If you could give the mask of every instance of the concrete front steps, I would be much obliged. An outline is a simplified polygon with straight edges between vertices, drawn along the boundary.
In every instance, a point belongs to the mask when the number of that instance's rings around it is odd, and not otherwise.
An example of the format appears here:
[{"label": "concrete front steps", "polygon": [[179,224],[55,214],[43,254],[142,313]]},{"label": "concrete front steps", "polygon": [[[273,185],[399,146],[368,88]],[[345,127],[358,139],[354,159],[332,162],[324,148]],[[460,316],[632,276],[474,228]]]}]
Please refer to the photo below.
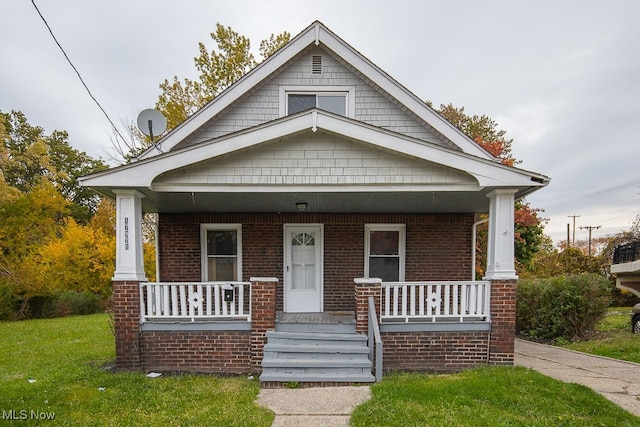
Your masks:
[{"label": "concrete front steps", "polygon": [[376,381],[372,372],[372,364],[368,357],[367,336],[355,333],[355,325],[337,324],[339,325],[304,323],[277,323],[275,331],[268,331],[262,364],[263,371],[260,377],[261,382],[273,382],[354,383],[368,383]]}]

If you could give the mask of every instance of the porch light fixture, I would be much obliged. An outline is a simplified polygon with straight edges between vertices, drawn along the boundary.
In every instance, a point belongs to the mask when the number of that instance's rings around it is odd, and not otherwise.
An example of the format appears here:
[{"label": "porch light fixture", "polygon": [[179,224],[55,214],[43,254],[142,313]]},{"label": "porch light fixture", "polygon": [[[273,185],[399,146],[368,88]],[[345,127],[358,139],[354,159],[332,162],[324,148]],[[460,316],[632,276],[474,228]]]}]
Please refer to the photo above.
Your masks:
[{"label": "porch light fixture", "polygon": [[296,207],[298,212],[305,212],[307,207],[307,203],[302,202],[298,202],[297,204],[296,202]]}]

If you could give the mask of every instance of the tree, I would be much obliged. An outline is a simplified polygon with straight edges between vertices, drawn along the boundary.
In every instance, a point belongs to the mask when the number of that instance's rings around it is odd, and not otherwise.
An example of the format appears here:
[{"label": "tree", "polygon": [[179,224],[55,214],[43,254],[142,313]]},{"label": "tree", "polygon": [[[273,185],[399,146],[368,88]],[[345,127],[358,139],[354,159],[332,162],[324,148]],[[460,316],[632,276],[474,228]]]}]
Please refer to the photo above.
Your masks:
[{"label": "tree", "polygon": [[501,159],[502,163],[511,166],[520,163],[512,157],[512,152],[511,147],[513,140],[505,138],[506,130],[499,130],[497,122],[485,115],[480,116],[476,115],[470,116],[464,112],[464,107],[456,108],[451,103],[447,105],[441,105],[437,111],[451,123],[494,156]]},{"label": "tree", "polygon": [[[182,80],[176,76],[171,79],[166,79],[159,85],[161,93],[155,107],[166,117],[168,131],[176,127],[231,85],[258,64],[250,50],[251,44],[250,39],[217,22],[215,32],[209,33],[217,48],[210,50],[201,41],[198,45],[199,54],[194,60],[195,67],[199,74],[197,79],[186,78]],[[141,134],[136,128],[134,124],[130,124],[126,126],[130,136],[130,141],[120,141],[114,137],[114,146],[116,151],[124,160],[129,161],[149,147],[151,143],[150,139]],[[271,34],[270,38],[261,42],[259,51],[263,60],[272,55],[288,42],[291,35],[286,31],[278,35]]]},{"label": "tree", "polygon": [[71,213],[78,222],[86,223],[95,211],[99,198],[95,192],[78,184],[78,178],[108,168],[105,163],[73,148],[69,145],[67,131],[55,131],[47,135],[42,127],[30,125],[22,112],[16,111],[5,113],[0,111],[0,168],[5,183],[21,192],[29,192],[45,180],[49,182],[70,202]]}]

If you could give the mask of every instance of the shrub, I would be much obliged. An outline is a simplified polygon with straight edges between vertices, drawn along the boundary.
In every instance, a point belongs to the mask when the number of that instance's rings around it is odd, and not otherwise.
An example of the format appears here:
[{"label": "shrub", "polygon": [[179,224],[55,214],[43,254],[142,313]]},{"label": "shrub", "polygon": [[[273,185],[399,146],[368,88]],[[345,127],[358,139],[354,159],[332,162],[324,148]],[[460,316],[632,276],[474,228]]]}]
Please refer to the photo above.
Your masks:
[{"label": "shrub", "polygon": [[19,304],[20,300],[19,296],[15,294],[10,286],[6,284],[0,282],[0,321],[9,320],[16,320],[17,315],[17,311]]},{"label": "shrub", "polygon": [[594,274],[579,274],[567,276],[559,276],[541,279],[524,279],[519,281],[518,288],[516,319],[516,327],[519,334],[531,337],[551,340],[561,338],[572,340],[587,338],[595,331],[595,326],[605,315],[611,299],[611,287],[608,281],[600,275]]},{"label": "shrub", "polygon": [[89,292],[78,292],[68,291],[60,294],[52,301],[52,308],[51,313],[53,317],[59,317],[71,315],[80,315],[97,313],[104,311],[104,305],[102,299],[96,294]]}]

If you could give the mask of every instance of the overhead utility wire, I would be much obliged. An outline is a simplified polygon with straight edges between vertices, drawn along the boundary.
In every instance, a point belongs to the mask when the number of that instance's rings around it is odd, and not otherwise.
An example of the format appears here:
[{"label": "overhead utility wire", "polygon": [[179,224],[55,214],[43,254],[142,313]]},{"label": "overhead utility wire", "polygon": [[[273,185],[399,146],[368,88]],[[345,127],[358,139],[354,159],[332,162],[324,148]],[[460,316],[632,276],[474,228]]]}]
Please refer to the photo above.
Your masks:
[{"label": "overhead utility wire", "polygon": [[126,145],[127,143],[126,141],[107,113],[92,93],[85,82],[77,69],[74,65],[61,45],[58,41],[49,25],[44,17],[36,5],[35,0],[30,0],[42,20],[47,28],[53,39],[59,48],[62,52],[67,61],[73,69],[91,98],[95,102],[111,125],[113,129],[116,133],[122,140]]}]

